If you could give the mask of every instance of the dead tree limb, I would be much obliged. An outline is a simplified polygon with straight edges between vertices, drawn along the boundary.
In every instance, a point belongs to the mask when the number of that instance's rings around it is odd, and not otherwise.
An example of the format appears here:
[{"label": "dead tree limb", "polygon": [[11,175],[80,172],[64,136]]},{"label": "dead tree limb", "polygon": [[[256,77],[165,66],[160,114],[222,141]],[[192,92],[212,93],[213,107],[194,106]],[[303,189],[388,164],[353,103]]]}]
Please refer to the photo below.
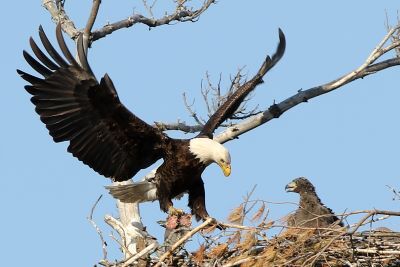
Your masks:
[{"label": "dead tree limb", "polygon": [[42,4],[50,14],[52,19],[55,24],[61,23],[63,29],[74,41],[78,37],[80,33],[75,26],[73,22],[69,17],[67,14],[61,1],[47,0],[42,0]]},{"label": "dead tree limb", "polygon": [[[188,1],[176,1],[176,5],[175,9],[171,14],[167,14],[161,18],[147,17],[141,14],[134,14],[120,21],[109,23],[98,29],[91,31],[98,12],[101,0],[94,0],[92,6],[91,13],[85,28],[85,32],[90,35],[89,40],[89,44],[110,34],[118,30],[131,27],[137,24],[143,24],[153,28],[159,26],[171,24],[173,22],[192,22],[198,20],[201,15],[213,4],[215,3],[215,0],[205,0],[201,6],[197,10],[192,10],[192,7],[185,5]],[[76,39],[80,32],[75,26],[73,22],[69,17],[66,12],[63,5],[60,1],[52,0],[42,0],[42,4],[49,12],[53,21],[57,24],[59,21],[62,25],[64,30],[72,39]]]},{"label": "dead tree limb", "polygon": [[164,17],[157,19],[147,17],[141,14],[134,14],[123,20],[113,23],[108,24],[99,29],[93,31],[92,41],[95,41],[104,37],[120,29],[132,27],[136,24],[144,24],[150,27],[155,27],[163,25],[167,25],[173,22],[179,22],[196,21],[216,0],[206,0],[198,10],[192,11],[189,7],[179,4],[179,2],[187,2],[185,1],[176,1],[178,2],[175,10],[172,14],[166,15]]},{"label": "dead tree limb", "polygon": [[[229,127],[213,138],[219,142],[223,143],[236,138],[242,134],[255,128],[271,120],[280,116],[285,112],[294,107],[311,99],[330,92],[342,87],[347,84],[354,81],[376,73],[385,69],[400,65],[400,58],[396,57],[375,63],[381,56],[400,47],[400,41],[396,41],[384,46],[394,34],[398,32],[400,28],[400,24],[395,27],[391,28],[362,64],[352,71],[332,81],[322,85],[315,86],[305,90],[299,90],[296,94],[277,104],[271,105],[268,109],[263,111],[259,114],[252,116],[248,119]],[[156,123],[162,125],[165,130],[180,130],[192,132],[203,127],[199,124],[195,125],[178,125],[181,127],[176,127],[176,124],[171,124],[160,122]],[[260,67],[259,73],[262,69]]]},{"label": "dead tree limb", "polygon": [[274,104],[265,111],[231,127],[230,127],[213,138],[222,144],[237,137],[242,134],[255,128],[273,119],[281,116],[285,112],[301,103],[307,102],[311,99],[330,92],[343,86],[351,82],[388,68],[400,65],[400,58],[397,57],[382,61],[378,63],[373,63],[386,53],[400,46],[400,42],[396,42],[384,47],[384,45],[392,35],[400,28],[400,24],[388,32],[374,50],[373,50],[364,63],[354,70],[328,83],[310,88],[306,90],[299,90],[298,93],[277,104]]}]

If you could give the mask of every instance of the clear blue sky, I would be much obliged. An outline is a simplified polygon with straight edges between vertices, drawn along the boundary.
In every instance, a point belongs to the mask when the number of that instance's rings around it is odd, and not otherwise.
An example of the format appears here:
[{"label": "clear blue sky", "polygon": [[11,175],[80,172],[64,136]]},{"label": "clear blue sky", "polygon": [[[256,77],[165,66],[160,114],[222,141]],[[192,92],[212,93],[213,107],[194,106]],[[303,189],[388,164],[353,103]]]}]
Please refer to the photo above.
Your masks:
[{"label": "clear blue sky", "polygon": [[[257,89],[252,102],[266,108],[275,100],[279,102],[303,89],[330,81],[360,65],[385,33],[385,9],[393,25],[399,8],[397,1],[323,1],[235,1],[221,0],[204,14],[198,22],[159,27],[151,30],[142,25],[120,31],[95,43],[91,49],[89,61],[98,77],[108,71],[115,84],[123,103],[137,115],[150,123],[154,121],[174,121],[178,118],[191,122],[182,102],[182,93],[186,92],[197,99],[197,112],[205,111],[200,101],[200,82],[207,70],[215,80],[221,72],[225,87],[236,68],[245,66],[250,75],[254,73],[265,55],[274,51],[278,40],[278,26],[283,29],[287,37],[287,49],[284,58]],[[232,156],[232,175],[227,180],[216,166],[209,167],[203,175],[206,187],[207,206],[210,214],[220,220],[225,220],[230,210],[238,205],[246,193],[257,183],[254,198],[277,202],[297,202],[297,195],[285,193],[284,186],[295,177],[306,176],[314,183],[323,202],[337,212],[376,208],[391,210],[399,210],[399,201],[392,201],[393,195],[385,185],[400,188],[400,141],[399,68],[393,68],[355,82],[340,89],[292,109],[280,118],[258,128],[227,144]],[[116,214],[115,203],[103,188],[110,182],[65,152],[67,144],[55,144],[40,121],[23,87],[25,83],[15,72],[16,67],[31,71],[22,57],[22,49],[30,50],[28,43],[29,35],[38,40],[37,29],[40,23],[53,41],[55,26],[39,1],[6,1],[1,11],[2,25],[1,70],[3,83],[1,112],[2,120],[1,142],[2,190],[0,197],[2,217],[0,224],[2,266],[91,266],[102,257],[100,243],[96,233],[86,218],[94,202],[101,193],[105,195],[95,212],[95,219],[107,236],[111,230],[101,222],[105,213]],[[141,1],[118,1],[118,7],[111,1],[103,1],[96,27],[124,18],[135,10],[140,11]],[[142,206],[142,217],[150,232],[160,238],[163,230],[153,223],[166,217],[156,203],[150,203]],[[83,27],[92,1],[67,1],[66,8],[78,27]],[[289,205],[269,205],[271,219],[279,219],[295,208]],[[384,225],[400,231],[399,219],[389,219]],[[111,249],[111,258],[120,256],[116,250]],[[180,206],[186,208],[186,202],[180,202]],[[112,240],[107,241],[115,248]]]}]

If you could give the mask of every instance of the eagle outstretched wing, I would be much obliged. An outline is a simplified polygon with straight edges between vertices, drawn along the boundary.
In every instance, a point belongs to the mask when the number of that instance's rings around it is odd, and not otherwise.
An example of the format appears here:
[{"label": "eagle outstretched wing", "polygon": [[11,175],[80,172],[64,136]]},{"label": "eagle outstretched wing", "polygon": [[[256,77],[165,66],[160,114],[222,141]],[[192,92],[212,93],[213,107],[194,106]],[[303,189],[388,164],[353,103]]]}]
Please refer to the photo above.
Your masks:
[{"label": "eagle outstretched wing", "polygon": [[262,78],[266,73],[276,65],[282,57],[285,51],[286,43],[285,36],[281,29],[279,29],[279,43],[277,49],[275,53],[272,57],[268,56],[266,58],[258,72],[253,78],[245,83],[236,90],[216,111],[205,124],[199,136],[206,136],[212,138],[213,133],[222,123],[233,115],[240,105],[249,94],[251,92],[256,88],[256,86],[263,82]]},{"label": "eagle outstretched wing", "polygon": [[164,155],[163,144],[168,137],[156,128],[151,126],[134,115],[121,103],[111,80],[107,74],[98,82],[89,66],[82,43],[82,34],[78,39],[78,55],[81,65],[76,61],[68,49],[63,38],[60,24],[58,24],[56,31],[57,40],[65,59],[52,46],[41,27],[39,27],[39,35],[45,49],[50,58],[43,53],[31,37],[30,45],[38,61],[25,51],[23,53],[24,57],[31,67],[45,78],[40,78],[17,69],[21,77],[31,84],[24,87],[32,96],[31,101],[36,107],[36,111],[40,116],[41,121],[45,124],[55,142],[69,141],[68,151],[97,172],[116,181],[121,181],[129,179],[141,169],[148,167]]}]

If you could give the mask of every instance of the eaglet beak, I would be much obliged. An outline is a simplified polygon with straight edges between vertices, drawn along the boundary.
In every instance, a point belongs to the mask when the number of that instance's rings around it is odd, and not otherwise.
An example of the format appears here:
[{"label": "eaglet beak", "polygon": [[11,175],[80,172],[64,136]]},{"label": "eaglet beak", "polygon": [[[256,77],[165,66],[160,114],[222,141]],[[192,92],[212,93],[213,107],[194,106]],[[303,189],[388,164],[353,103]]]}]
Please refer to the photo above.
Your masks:
[{"label": "eaglet beak", "polygon": [[226,177],[230,175],[231,171],[231,165],[227,163],[220,163],[222,162],[218,163],[218,164],[221,168],[223,172]]},{"label": "eaglet beak", "polygon": [[287,184],[285,188],[286,192],[293,192],[296,188],[296,183],[294,182],[290,182],[292,183]]}]

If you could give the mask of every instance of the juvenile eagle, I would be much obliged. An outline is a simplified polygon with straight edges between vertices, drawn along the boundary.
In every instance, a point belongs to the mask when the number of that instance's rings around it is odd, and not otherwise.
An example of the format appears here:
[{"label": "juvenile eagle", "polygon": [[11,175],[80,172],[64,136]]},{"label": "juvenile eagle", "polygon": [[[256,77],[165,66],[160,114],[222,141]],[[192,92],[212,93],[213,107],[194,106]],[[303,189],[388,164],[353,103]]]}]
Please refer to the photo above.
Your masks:
[{"label": "juvenile eagle", "polygon": [[40,39],[48,56],[41,50],[31,37],[29,42],[36,59],[23,50],[24,59],[44,78],[34,76],[20,70],[16,70],[30,85],[25,86],[26,91],[32,95],[31,101],[36,107],[35,109],[55,142],[69,141],[68,152],[100,174],[115,181],[124,181],[130,179],[140,170],[148,167],[161,158],[164,162],[157,170],[155,177],[156,196],[162,211],[172,213],[178,212],[173,206],[172,199],[186,191],[189,195],[189,207],[197,219],[205,219],[209,216],[205,206],[205,192],[201,174],[210,163],[218,163],[226,177],[231,174],[231,159],[228,150],[212,139],[214,130],[233,114],[245,98],[258,84],[262,83],[262,78],[283,56],[285,48],[285,38],[283,32],[279,30],[280,41],[276,53],[271,57],[267,56],[258,73],[230,96],[207,121],[199,135],[191,139],[174,139],[169,137],[161,130],[148,124],[129,111],[120,101],[116,90],[110,77],[106,74],[98,81],[90,68],[84,48],[82,34],[77,41],[77,53],[80,63],[77,62],[67,47],[61,31],[61,24],[57,25],[56,32],[57,41],[63,55],[59,54],[49,41],[42,28],[38,27]]},{"label": "juvenile eagle", "polygon": [[338,217],[333,213],[331,209],[325,206],[321,201],[317,195],[314,187],[309,180],[303,177],[300,177],[287,184],[285,188],[287,192],[294,192],[300,194],[300,198],[299,207],[294,214],[290,215],[287,222],[288,226],[297,227],[324,228],[336,223],[340,226],[343,226]]}]

